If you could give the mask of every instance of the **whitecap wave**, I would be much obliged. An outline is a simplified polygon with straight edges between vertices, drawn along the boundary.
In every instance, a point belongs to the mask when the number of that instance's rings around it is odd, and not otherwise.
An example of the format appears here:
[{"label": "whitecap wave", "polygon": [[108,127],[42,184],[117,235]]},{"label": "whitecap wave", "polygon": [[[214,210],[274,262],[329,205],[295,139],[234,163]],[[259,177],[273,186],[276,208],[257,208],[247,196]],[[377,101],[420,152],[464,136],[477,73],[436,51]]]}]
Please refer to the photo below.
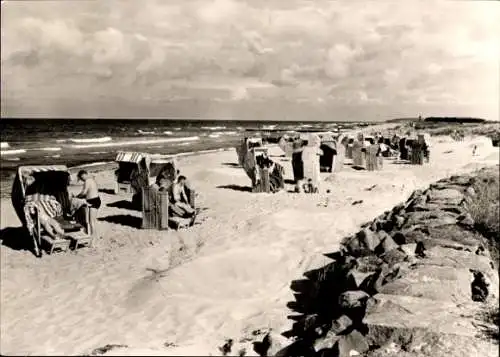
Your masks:
[{"label": "whitecap wave", "polygon": [[10,147],[9,143],[7,142],[0,142],[0,149],[5,149]]},{"label": "whitecap wave", "polygon": [[200,128],[206,130],[212,130],[210,131],[217,130],[223,130],[227,128],[224,126],[204,126]]},{"label": "whitecap wave", "polygon": [[8,157],[10,158],[6,158],[3,160],[10,161],[20,161],[20,158],[18,157]]},{"label": "whitecap wave", "polygon": [[82,138],[76,139],[78,138],[73,138],[69,139],[70,142],[77,143],[85,144],[88,143],[106,143],[112,140],[112,138],[108,136],[104,137],[96,138]]},{"label": "whitecap wave", "polygon": [[163,134],[168,135],[173,135],[172,131],[164,131]]},{"label": "whitecap wave", "polygon": [[155,133],[155,131],[144,131],[140,129],[137,132],[142,135],[154,135]]},{"label": "whitecap wave", "polygon": [[1,156],[8,155],[12,155],[26,153],[26,150],[22,149],[16,149],[14,150],[1,150],[0,153]]},{"label": "whitecap wave", "polygon": [[43,147],[45,148],[35,149],[32,150],[50,151],[59,151],[62,149],[59,147]]},{"label": "whitecap wave", "polygon": [[199,136],[192,136],[190,137],[170,138],[156,139],[138,140],[117,142],[97,143],[93,144],[75,145],[71,145],[70,147],[75,149],[96,148],[108,147],[119,146],[119,147],[124,146],[142,145],[155,144],[163,144],[179,142],[190,142],[200,140]]}]

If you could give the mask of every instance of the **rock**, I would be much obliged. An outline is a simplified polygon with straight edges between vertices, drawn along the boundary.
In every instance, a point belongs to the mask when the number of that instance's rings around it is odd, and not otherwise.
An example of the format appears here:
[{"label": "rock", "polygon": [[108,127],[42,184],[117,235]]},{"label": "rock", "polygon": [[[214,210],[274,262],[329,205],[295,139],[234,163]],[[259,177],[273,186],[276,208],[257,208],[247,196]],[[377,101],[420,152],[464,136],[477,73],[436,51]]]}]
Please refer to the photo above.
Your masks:
[{"label": "rock", "polygon": [[269,356],[268,351],[271,346],[271,338],[269,334],[269,333],[264,336],[264,337],[262,341],[257,341],[253,342],[253,350],[260,356]]},{"label": "rock", "polygon": [[393,240],[399,245],[406,244],[407,242],[407,241],[406,237],[404,233],[400,231],[394,231],[392,235]]},{"label": "rock", "polygon": [[370,229],[374,232],[376,232],[382,229],[384,229],[383,228],[385,224],[385,220],[381,219],[382,218],[378,218],[374,220],[373,221],[370,226]]},{"label": "rock", "polygon": [[389,235],[386,235],[382,241],[380,243],[375,249],[375,253],[378,255],[382,255],[390,251],[399,247]]},{"label": "rock", "polygon": [[397,229],[401,229],[401,228],[405,223],[406,222],[406,218],[402,216],[398,215],[396,215],[393,220],[394,224],[394,225]]},{"label": "rock", "polygon": [[400,249],[406,254],[409,256],[415,256],[416,249],[417,245],[417,243],[406,243],[408,244],[404,244],[400,245]]},{"label": "rock", "polygon": [[471,297],[473,301],[478,302],[484,302],[487,300],[489,293],[489,284],[486,279],[483,273],[477,270],[470,269],[473,274],[473,280],[471,284]]},{"label": "rock", "polygon": [[425,193],[414,198],[410,205],[407,208],[407,212],[410,212],[416,209],[414,208],[420,206],[425,206],[427,202],[428,198],[428,197]]},{"label": "rock", "polygon": [[414,254],[415,252],[415,256],[419,258],[424,258],[426,257],[425,250],[426,250],[425,245],[422,241],[418,241],[416,244]]},{"label": "rock", "polygon": [[344,357],[349,357],[363,354],[368,351],[370,347],[366,338],[357,330],[353,330],[352,332],[346,335],[342,335],[335,344],[333,348],[333,356]]},{"label": "rock", "polygon": [[[313,345],[314,350],[318,353],[321,351],[327,352],[329,353],[319,354],[325,356],[329,356],[331,352],[331,350],[340,338],[335,332],[331,331],[329,331],[326,335],[315,340],[314,344]],[[292,355],[295,356],[300,356],[298,355]]]},{"label": "rock", "polygon": [[366,306],[366,301],[370,296],[365,292],[361,290],[357,290],[355,291],[347,291],[343,293],[339,296],[339,306],[344,309],[351,309],[358,308]]},{"label": "rock", "polygon": [[376,272],[365,279],[361,285],[360,289],[372,295],[380,291],[384,282],[384,277],[390,272],[390,268],[385,263]]},{"label": "rock", "polygon": [[403,276],[398,277],[392,281],[383,284],[379,292],[385,294],[418,297],[434,300],[454,302],[458,304],[470,301],[470,274],[467,269],[444,266],[422,265],[417,265],[405,272]]},{"label": "rock", "polygon": [[469,187],[465,190],[465,194],[472,197],[475,197],[476,195],[475,189],[473,187]]},{"label": "rock", "polygon": [[444,203],[453,205],[457,205],[461,203],[464,198],[464,194],[455,189],[446,188],[441,190],[431,190],[429,193],[429,204],[434,202],[439,203]]},{"label": "rock", "polygon": [[330,332],[336,335],[348,329],[352,324],[353,323],[351,319],[346,315],[343,315],[333,321],[331,327],[329,331],[330,334]]},{"label": "rock", "polygon": [[396,248],[382,255],[381,258],[387,263],[391,266],[408,260],[408,255],[401,250]]},{"label": "rock", "polygon": [[466,246],[476,247],[478,243],[478,239],[477,234],[473,232],[465,229],[456,224],[451,225],[442,226],[434,227],[428,227],[429,236],[436,241],[445,241],[459,243]]},{"label": "rock", "polygon": [[[258,353],[265,350],[264,354],[259,354],[262,356],[274,356],[283,348],[289,343],[288,339],[281,335],[281,334],[270,331],[264,336],[263,340],[259,343],[254,343],[254,351]],[[267,345],[267,350],[266,348]]]},{"label": "rock", "polygon": [[375,272],[381,268],[385,264],[382,259],[374,255],[367,255],[369,256],[365,256],[358,258],[357,259],[357,266],[356,270],[360,272],[367,273],[371,273]]},{"label": "rock", "polygon": [[405,210],[412,205],[415,200],[416,199],[423,194],[423,191],[421,190],[415,190],[410,196],[406,202],[405,201],[404,208]]},{"label": "rock", "polygon": [[303,356],[313,356],[315,352],[313,348],[309,345],[308,341],[302,339],[298,339],[286,347],[278,351],[273,357],[282,357]]},{"label": "rock", "polygon": [[221,352],[222,356],[226,356],[230,353],[231,353],[232,348],[233,344],[234,341],[232,339],[228,339],[223,346],[219,347],[219,351]]},{"label": "rock", "polygon": [[[394,342],[409,348],[413,345],[418,345],[424,341],[440,341],[447,334],[454,335],[458,334],[468,336],[473,336],[477,333],[462,315],[464,311],[452,301],[434,300],[418,297],[395,295],[378,294],[374,297],[378,302],[377,306],[366,315],[365,322],[369,328],[367,339],[370,344],[381,346]],[[431,356],[445,356],[446,354],[439,353]],[[397,354],[393,356],[406,356],[406,354]],[[423,354],[411,354],[411,356],[420,356]]]},{"label": "rock", "polygon": [[360,288],[363,282],[368,277],[374,273],[367,272],[363,272],[356,270],[358,269],[353,269],[349,274],[352,278],[356,287],[356,288]]},{"label": "rock", "polygon": [[402,228],[408,229],[419,226],[434,227],[455,224],[456,220],[455,216],[447,212],[438,210],[440,211],[424,211],[414,212],[408,213],[406,221]]},{"label": "rock", "polygon": [[457,220],[459,224],[465,227],[470,228],[474,227],[475,223],[475,222],[470,213],[467,213],[463,215],[458,217]]},{"label": "rock", "polygon": [[380,240],[376,232],[366,228],[366,229],[361,230],[357,235],[360,241],[364,248],[372,252],[374,251],[377,246],[380,242]]}]

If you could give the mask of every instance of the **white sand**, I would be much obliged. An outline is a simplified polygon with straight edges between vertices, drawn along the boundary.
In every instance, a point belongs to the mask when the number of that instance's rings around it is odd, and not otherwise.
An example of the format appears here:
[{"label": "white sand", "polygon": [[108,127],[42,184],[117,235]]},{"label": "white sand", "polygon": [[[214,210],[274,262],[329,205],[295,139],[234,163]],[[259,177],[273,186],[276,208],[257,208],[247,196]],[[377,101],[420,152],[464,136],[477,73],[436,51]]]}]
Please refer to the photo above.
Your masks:
[{"label": "white sand", "polygon": [[[498,149],[479,137],[461,142],[434,140],[430,163],[423,166],[398,165],[386,160],[384,170],[376,172],[356,171],[348,167],[325,182],[320,195],[302,195],[285,192],[274,194],[259,194],[216,187],[226,185],[249,186],[250,182],[242,169],[225,164],[238,162],[234,150],[181,159],[181,170],[197,186],[199,206],[209,208],[201,213],[202,224],[182,231],[148,231],[102,221],[99,228],[104,238],[96,242],[95,249],[81,249],[76,253],[61,253],[37,259],[30,253],[1,246],[1,354],[82,354],[107,344],[125,344],[132,348],[109,353],[143,355],[219,355],[218,347],[228,338],[239,339],[257,329],[272,328],[281,333],[292,325],[285,317],[291,313],[285,305],[293,297],[288,285],[306,271],[330,261],[321,254],[335,251],[343,237],[357,230],[360,225],[405,199],[414,190],[443,177],[498,163]],[[98,216],[131,215],[139,218],[141,213],[124,209],[107,207],[109,203],[131,198],[103,194],[104,205]],[[1,200],[1,229],[20,225],[9,200]],[[97,179],[102,188],[112,189],[113,174],[110,170],[97,174]],[[147,268],[165,270],[156,281]],[[292,176],[290,163],[283,161],[288,179]],[[472,156],[472,142],[479,142],[477,156]],[[328,198],[329,207],[317,207]],[[180,347],[164,348],[166,342]],[[354,200],[364,200],[361,204],[353,206]],[[370,192],[365,189],[375,186]]]}]

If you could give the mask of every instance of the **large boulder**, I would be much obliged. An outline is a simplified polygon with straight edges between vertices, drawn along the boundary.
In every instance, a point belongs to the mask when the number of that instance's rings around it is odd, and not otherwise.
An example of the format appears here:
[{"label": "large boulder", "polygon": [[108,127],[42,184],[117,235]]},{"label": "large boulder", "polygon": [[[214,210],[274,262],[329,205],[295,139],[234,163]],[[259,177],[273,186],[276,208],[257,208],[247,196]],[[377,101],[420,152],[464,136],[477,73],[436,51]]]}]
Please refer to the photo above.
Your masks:
[{"label": "large boulder", "polygon": [[457,205],[461,203],[464,198],[464,194],[455,189],[447,188],[442,189],[436,189],[430,190],[429,195],[429,200],[428,198],[429,203],[442,203],[452,205]]}]

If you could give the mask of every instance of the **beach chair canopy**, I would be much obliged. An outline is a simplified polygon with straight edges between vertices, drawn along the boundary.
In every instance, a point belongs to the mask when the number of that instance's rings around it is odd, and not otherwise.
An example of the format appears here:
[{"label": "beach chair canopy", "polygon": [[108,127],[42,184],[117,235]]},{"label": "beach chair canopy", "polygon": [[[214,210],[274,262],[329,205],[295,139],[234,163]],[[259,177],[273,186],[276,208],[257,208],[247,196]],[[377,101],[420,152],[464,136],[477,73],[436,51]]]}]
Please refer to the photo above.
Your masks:
[{"label": "beach chair canopy", "polygon": [[161,155],[150,155],[150,161],[148,166],[149,172],[149,177],[156,179],[160,173],[165,177],[166,177],[173,181],[177,178],[177,173],[178,165],[176,157],[171,156],[167,155]]},{"label": "beach chair canopy", "polygon": [[250,137],[245,139],[248,150],[249,149],[256,147],[260,147],[263,146],[263,142],[262,138],[258,137]]},{"label": "beach chair canopy", "polygon": [[11,198],[16,213],[23,224],[25,223],[24,207],[26,196],[38,194],[54,196],[61,205],[65,213],[70,211],[70,202],[68,188],[70,181],[70,174],[67,167],[63,165],[39,165],[35,166],[22,166],[18,167],[16,176],[13,184]]},{"label": "beach chair canopy", "polygon": [[366,141],[373,145],[374,143],[375,145],[375,137],[370,135],[366,135],[365,137],[364,135],[364,141]]},{"label": "beach chair canopy", "polygon": [[118,152],[115,161],[121,163],[130,163],[139,164],[143,158],[144,159],[147,155],[147,154],[139,152]]},{"label": "beach chair canopy", "polygon": [[147,169],[145,161],[147,154],[139,152],[118,152],[118,153],[114,162],[118,162],[119,167],[116,173],[118,183],[125,183],[130,182],[134,171],[142,171],[142,169]]}]

